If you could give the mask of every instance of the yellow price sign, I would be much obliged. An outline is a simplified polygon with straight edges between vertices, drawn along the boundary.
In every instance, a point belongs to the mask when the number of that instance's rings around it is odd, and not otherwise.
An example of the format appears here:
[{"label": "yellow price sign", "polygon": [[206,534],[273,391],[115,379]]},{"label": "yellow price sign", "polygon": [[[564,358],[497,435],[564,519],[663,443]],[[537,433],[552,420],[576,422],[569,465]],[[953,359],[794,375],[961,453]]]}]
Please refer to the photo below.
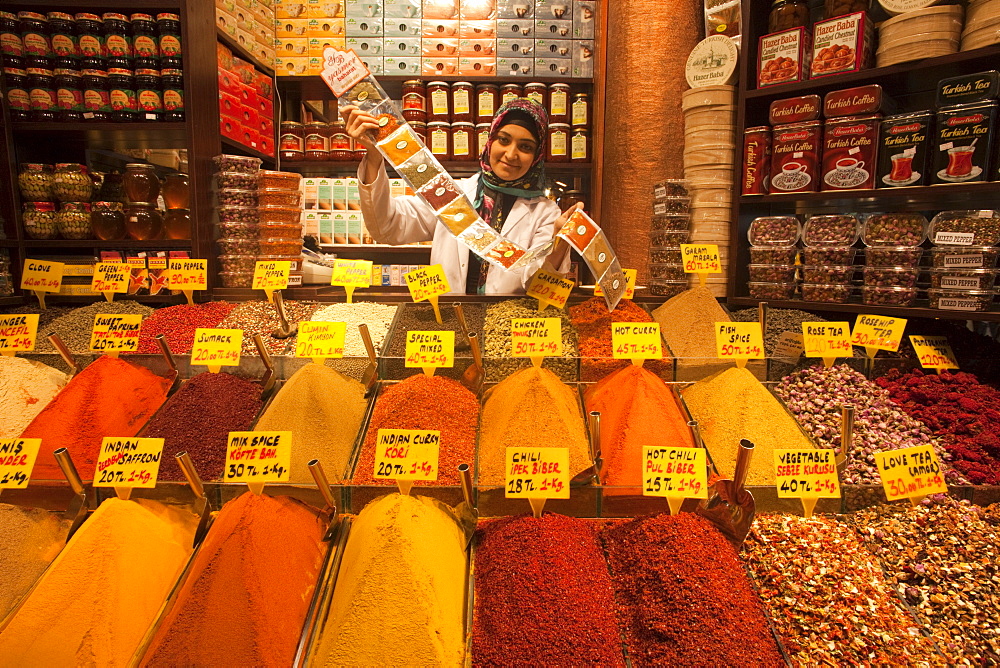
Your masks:
[{"label": "yellow price sign", "polygon": [[918,357],[920,363],[923,368],[935,369],[939,371],[943,369],[958,369],[959,367],[956,357],[945,336],[928,336],[910,335],[909,339]]},{"label": "yellow price sign", "polygon": [[411,271],[404,275],[411,297],[414,302],[424,301],[450,292],[450,287],[442,266],[438,264]]},{"label": "yellow price sign", "polygon": [[[626,288],[623,297],[625,299],[634,299],[635,287],[637,279],[637,269],[622,269],[626,279]],[[604,292],[598,283],[594,285],[594,296],[603,296]]]},{"label": "yellow price sign", "polygon": [[414,330],[407,332],[405,350],[405,368],[423,368],[428,375],[433,375],[433,368],[454,367],[454,349],[455,331],[424,331]]},{"label": "yellow price sign", "polygon": [[635,360],[650,359],[658,359],[662,357],[662,349],[659,323],[612,323],[612,338],[613,358],[618,359],[631,359]]},{"label": "yellow price sign", "polygon": [[291,261],[256,261],[252,284],[252,289],[265,291],[270,302],[273,298],[273,291],[282,290],[288,287],[291,265]]},{"label": "yellow price sign", "polygon": [[438,464],[440,444],[440,431],[428,430],[379,429],[377,435],[373,477],[379,479],[391,479],[408,481],[419,480],[433,481],[438,479]]},{"label": "yellow price sign", "polygon": [[20,286],[21,290],[28,290],[36,292],[59,292],[61,288],[64,269],[64,263],[31,259],[26,259],[23,266]]},{"label": "yellow price sign", "polygon": [[527,291],[527,296],[535,298],[539,301],[539,310],[543,310],[548,304],[560,309],[564,308],[574,286],[574,282],[557,274],[540,269],[532,278]]},{"label": "yellow price sign", "polygon": [[558,356],[562,354],[562,330],[560,318],[534,318],[530,319],[511,319],[511,352],[514,357],[527,357],[540,360],[546,356]]},{"label": "yellow price sign", "polygon": [[334,262],[331,279],[331,286],[342,286],[346,289],[348,303],[353,303],[353,293],[356,288],[366,288],[371,286],[373,261],[359,260],[338,260]]},{"label": "yellow price sign", "polygon": [[210,371],[217,372],[224,366],[239,366],[243,339],[243,330],[236,329],[196,328],[191,355],[191,365],[207,365]]},{"label": "yellow price sign", "polygon": [[779,498],[801,498],[806,517],[811,517],[818,498],[839,498],[841,494],[836,463],[836,452],[831,449],[784,449],[773,451],[773,462],[776,479],[777,494]]},{"label": "yellow price sign", "polygon": [[301,358],[311,358],[321,365],[326,358],[343,358],[346,334],[346,322],[330,322],[304,321],[299,323],[299,327],[295,351],[295,356]]},{"label": "yellow price sign", "polygon": [[96,314],[90,342],[90,352],[107,353],[116,356],[120,352],[135,352],[138,348],[142,318],[141,314]]},{"label": "yellow price sign", "polygon": [[28,485],[36,458],[41,445],[41,439],[35,438],[26,439],[20,438],[0,439],[0,489],[24,489]]},{"label": "yellow price sign", "polygon": [[897,351],[899,346],[907,323],[906,319],[883,316],[862,314],[857,316],[851,340],[853,345],[865,347],[869,357],[874,357],[877,350]]},{"label": "yellow price sign", "polygon": [[11,357],[17,352],[26,352],[34,350],[36,342],[39,318],[39,314],[13,314],[9,315],[0,315],[0,353]]},{"label": "yellow price sign", "polygon": [[92,292],[103,294],[110,302],[116,293],[120,294],[127,293],[130,279],[130,265],[118,262],[100,262],[95,264],[91,287]]},{"label": "yellow price sign", "polygon": [[134,438],[104,437],[97,460],[93,482],[93,487],[136,488],[153,488],[156,484],[164,442],[164,438]]},{"label": "yellow price sign", "polygon": [[166,274],[166,284],[171,290],[190,291],[208,289],[207,264],[207,259],[170,258]]},{"label": "yellow price sign", "polygon": [[832,322],[818,323],[802,322],[804,353],[805,357],[818,357],[823,358],[825,366],[831,366],[837,357],[851,357],[853,353],[850,335],[850,326],[848,322]]},{"label": "yellow price sign", "polygon": [[265,483],[288,482],[290,475],[290,465],[292,441],[292,431],[236,431],[229,432],[224,473],[224,481],[229,482],[242,482],[250,484],[253,491],[258,494]]},{"label": "yellow price sign", "polygon": [[707,498],[707,470],[706,451],[702,448],[656,446],[643,446],[643,496],[667,497],[672,514],[676,514],[685,498]]},{"label": "yellow price sign", "polygon": [[506,447],[505,498],[550,499],[570,499],[569,478],[569,458],[568,447]]},{"label": "yellow price sign", "polygon": [[937,456],[931,444],[907,448],[873,453],[887,499],[891,501],[909,497],[914,504],[927,495],[948,492]]},{"label": "yellow price sign", "polygon": [[684,273],[706,274],[721,273],[722,269],[718,245],[714,244],[680,244]]},{"label": "yellow price sign", "polygon": [[717,349],[717,357],[721,359],[735,359],[740,367],[744,367],[748,359],[764,359],[764,345],[760,322],[716,322],[715,326]]}]

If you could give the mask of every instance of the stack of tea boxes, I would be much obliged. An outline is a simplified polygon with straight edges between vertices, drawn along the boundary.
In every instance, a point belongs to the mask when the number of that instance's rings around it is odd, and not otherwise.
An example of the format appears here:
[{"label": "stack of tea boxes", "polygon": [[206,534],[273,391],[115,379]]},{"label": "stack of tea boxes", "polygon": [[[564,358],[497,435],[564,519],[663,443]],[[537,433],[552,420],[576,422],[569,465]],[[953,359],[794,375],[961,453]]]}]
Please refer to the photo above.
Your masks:
[{"label": "stack of tea boxes", "polygon": [[327,46],[354,49],[374,74],[430,76],[539,76],[585,78],[593,77],[595,0],[319,0],[274,0],[276,67],[278,76],[318,75],[322,69],[322,53]]}]

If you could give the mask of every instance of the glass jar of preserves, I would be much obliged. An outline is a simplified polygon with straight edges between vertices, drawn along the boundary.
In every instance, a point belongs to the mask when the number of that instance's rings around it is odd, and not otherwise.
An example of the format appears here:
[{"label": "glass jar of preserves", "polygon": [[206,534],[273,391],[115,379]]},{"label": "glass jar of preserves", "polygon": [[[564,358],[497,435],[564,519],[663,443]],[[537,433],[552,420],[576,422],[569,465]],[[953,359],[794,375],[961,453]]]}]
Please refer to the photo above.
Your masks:
[{"label": "glass jar of preserves", "polygon": [[352,144],[353,148],[352,153],[352,161],[356,161],[359,162],[365,159],[367,152],[367,150],[364,145],[358,142],[352,140]]},{"label": "glass jar of preserves", "polygon": [[590,142],[589,131],[585,128],[573,128],[571,134],[571,144],[570,148],[571,156],[571,162],[578,163],[584,163],[588,161],[590,157]]},{"label": "glass jar of preserves", "polygon": [[160,181],[156,174],[154,166],[148,163],[128,163],[123,176],[123,184],[126,197],[129,202],[136,202],[155,203],[160,192]]},{"label": "glass jar of preserves", "polygon": [[134,67],[138,69],[144,69],[159,68],[159,48],[157,32],[157,25],[151,15],[137,13],[131,15],[130,20],[132,32]]},{"label": "glass jar of preserves", "polygon": [[20,168],[18,179],[19,188],[23,200],[33,202],[53,200],[54,176],[50,165],[34,163],[23,163]]},{"label": "glass jar of preserves", "polygon": [[126,238],[125,217],[122,203],[113,201],[100,201],[92,203],[90,222],[93,235],[99,240],[122,240]]},{"label": "glass jar of preserves", "polygon": [[191,218],[189,209],[168,209],[163,217],[163,226],[166,239],[178,239],[182,240],[191,238]]},{"label": "glass jar of preserves", "polygon": [[326,161],[330,160],[329,136],[331,131],[326,123],[318,121],[313,121],[306,124],[304,130],[304,156],[307,161]]},{"label": "glass jar of preserves", "polygon": [[478,157],[482,155],[486,148],[489,138],[491,123],[487,123],[480,123],[475,126],[476,142],[476,156]]},{"label": "glass jar of preserves", "polygon": [[501,105],[506,103],[512,99],[516,99],[522,96],[522,88],[520,84],[512,83],[501,85],[500,91],[501,99]]},{"label": "glass jar of preserves", "polygon": [[549,125],[548,131],[547,154],[546,158],[548,162],[558,163],[569,162],[570,158],[569,151],[570,125],[563,123],[553,123]]},{"label": "glass jar of preserves", "polygon": [[132,45],[131,27],[128,19],[125,15],[116,13],[104,13],[102,16],[105,34],[104,42],[106,63],[108,68],[122,68],[127,69],[132,67],[133,54]]},{"label": "glass jar of preserves", "polygon": [[544,108],[546,107],[547,86],[543,83],[533,82],[525,85],[523,96],[536,102]]},{"label": "glass jar of preserves", "polygon": [[23,67],[23,43],[21,39],[20,28],[17,16],[13,13],[0,11],[0,54],[3,58],[4,67]]},{"label": "glass jar of preserves", "polygon": [[25,202],[22,214],[22,223],[27,237],[31,239],[56,239],[59,235],[58,228],[56,222],[56,205],[51,202]]},{"label": "glass jar of preserves", "polygon": [[587,93],[577,93],[573,95],[573,101],[571,107],[571,125],[574,127],[585,127],[589,126],[590,113],[589,108],[589,97]]},{"label": "glass jar of preserves", "polygon": [[75,15],[78,46],[80,57],[80,66],[84,69],[104,69],[104,28],[102,19],[95,14],[85,13],[79,13]]},{"label": "glass jar of preserves", "polygon": [[128,238],[141,241],[161,238],[163,233],[163,222],[161,214],[150,202],[132,202],[125,207],[125,225]]},{"label": "glass jar of preserves", "polygon": [[426,145],[428,140],[427,133],[427,123],[419,121],[414,121],[409,123],[414,132],[424,143]]},{"label": "glass jar of preserves", "polygon": [[137,69],[135,74],[136,97],[140,121],[160,121],[163,117],[162,84],[159,70],[153,69]]},{"label": "glass jar of preserves", "polygon": [[431,150],[432,154],[440,160],[446,161],[451,159],[451,128],[449,123],[443,122],[430,122],[427,126],[428,139],[427,144]]},{"label": "glass jar of preserves", "polygon": [[123,174],[116,169],[104,174],[96,199],[103,201],[116,202],[124,203],[126,200],[123,183]]},{"label": "glass jar of preserves", "polygon": [[402,95],[402,116],[408,121],[426,121],[426,111],[425,88],[423,82],[418,80],[412,80],[403,82]]},{"label": "glass jar of preserves", "polygon": [[334,161],[351,161],[353,157],[352,141],[350,136],[347,132],[343,120],[339,119],[330,124],[329,137],[329,149],[330,159]]},{"label": "glass jar of preserves", "polygon": [[451,84],[452,122],[472,123],[473,119],[473,105],[474,87],[470,82],[458,81]]},{"label": "glass jar of preserves", "polygon": [[106,121],[110,119],[111,105],[107,71],[94,69],[83,70],[82,82],[84,87],[84,108],[83,119],[93,121]]},{"label": "glass jar of preserves", "polygon": [[161,74],[163,110],[163,120],[169,122],[183,122],[185,118],[184,105],[184,83],[182,69],[164,69]]},{"label": "glass jar of preserves", "polygon": [[57,115],[58,120],[68,122],[82,120],[84,108],[82,78],[77,70],[69,69],[56,69],[55,74],[56,98],[59,111]]},{"label": "glass jar of preserves", "polygon": [[16,121],[25,121],[29,119],[30,113],[30,97],[27,73],[22,69],[5,67],[3,71],[6,93],[11,120]]},{"label": "glass jar of preserves", "polygon": [[55,166],[53,182],[53,194],[58,201],[65,202],[90,202],[92,198],[95,184],[89,175],[85,166],[75,163],[60,163]]},{"label": "glass jar of preserves", "polygon": [[474,153],[476,144],[475,139],[475,127],[473,123],[465,122],[452,123],[452,159],[465,161],[474,159],[476,156]]},{"label": "glass jar of preserves", "polygon": [[165,175],[161,191],[164,201],[165,206],[168,210],[173,209],[189,209],[190,196],[189,177],[187,173],[173,172]]},{"label": "glass jar of preserves", "polygon": [[109,68],[108,75],[109,96],[111,107],[110,120],[117,122],[130,122],[135,121],[138,114],[138,104],[134,78],[132,70],[123,68]]},{"label": "glass jar of preserves", "polygon": [[89,203],[83,202],[62,202],[55,218],[58,231],[63,238],[77,240],[91,238],[91,208]]},{"label": "glass jar of preserves", "polygon": [[50,41],[56,68],[74,68],[78,66],[79,52],[77,41],[76,26],[72,15],[61,12],[49,12],[47,16],[50,32]]},{"label": "glass jar of preserves", "polygon": [[57,105],[53,74],[51,70],[39,68],[31,68],[27,69],[28,77],[28,89],[31,121],[55,121]]},{"label": "glass jar of preserves", "polygon": [[773,33],[800,27],[809,27],[809,10],[807,0],[773,0],[768,20],[768,32]]},{"label": "glass jar of preserves", "polygon": [[824,7],[824,14],[826,19],[857,12],[867,12],[870,4],[869,0],[825,0]]},{"label": "glass jar of preserves", "polygon": [[50,30],[46,17],[39,13],[26,11],[18,12],[21,41],[23,46],[24,63],[28,67],[51,68],[53,55],[51,47]]},{"label": "glass jar of preserves", "polygon": [[570,122],[569,112],[570,106],[570,85],[563,83],[554,83],[549,86],[549,101],[547,109],[550,122],[566,123]]},{"label": "glass jar of preserves", "polygon": [[179,15],[171,13],[161,13],[156,15],[156,22],[158,34],[158,44],[161,69],[180,69],[182,64],[181,24]]},{"label": "glass jar of preserves", "polygon": [[481,84],[476,87],[476,123],[490,123],[499,106],[500,102],[500,90],[498,85],[494,84]]},{"label": "glass jar of preserves", "polygon": [[434,122],[451,122],[450,94],[450,88],[448,83],[440,81],[434,81],[427,84],[426,88],[426,92],[428,100],[427,119],[429,123]]},{"label": "glass jar of preserves", "polygon": [[280,159],[284,161],[295,162],[304,161],[304,128],[301,122],[289,121],[282,121],[280,128],[279,151]]}]

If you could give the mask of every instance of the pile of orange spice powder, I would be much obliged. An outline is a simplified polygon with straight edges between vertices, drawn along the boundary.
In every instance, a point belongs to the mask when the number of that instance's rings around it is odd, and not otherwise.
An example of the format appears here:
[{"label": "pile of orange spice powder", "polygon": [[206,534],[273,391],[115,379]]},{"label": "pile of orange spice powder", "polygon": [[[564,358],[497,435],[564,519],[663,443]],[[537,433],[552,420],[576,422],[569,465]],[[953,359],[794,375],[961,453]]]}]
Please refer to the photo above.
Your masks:
[{"label": "pile of orange spice powder", "polygon": [[[609,312],[603,297],[596,297],[582,303],[569,307],[570,320],[579,333],[578,346],[581,357],[581,380],[585,382],[597,381],[611,373],[631,363],[628,359],[614,359],[612,340],[611,324],[617,322],[651,323],[654,319],[644,309],[630,300],[622,299],[613,311]],[[646,360],[644,366],[656,375],[666,378],[672,378],[672,362],[664,349],[664,360]]]}]

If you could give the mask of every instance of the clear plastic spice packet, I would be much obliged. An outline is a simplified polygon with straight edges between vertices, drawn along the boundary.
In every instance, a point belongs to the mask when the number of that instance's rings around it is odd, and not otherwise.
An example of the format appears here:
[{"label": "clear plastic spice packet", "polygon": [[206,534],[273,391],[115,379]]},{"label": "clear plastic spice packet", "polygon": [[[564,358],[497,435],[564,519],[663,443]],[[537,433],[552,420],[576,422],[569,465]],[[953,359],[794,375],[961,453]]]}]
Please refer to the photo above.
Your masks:
[{"label": "clear plastic spice packet", "polygon": [[405,125],[381,142],[376,145],[393,166],[401,165],[424,148],[423,144],[409,126]]},{"label": "clear plastic spice packet", "polygon": [[418,190],[417,194],[424,198],[430,207],[436,211],[439,211],[462,194],[460,189],[455,181],[448,174],[440,174]]},{"label": "clear plastic spice packet", "polygon": [[356,106],[363,111],[368,112],[378,106],[382,102],[386,100],[392,100],[389,96],[375,80],[373,77],[367,77],[365,80],[359,83],[348,91],[344,97],[347,104]]},{"label": "clear plastic spice packet", "polygon": [[457,235],[458,240],[479,255],[483,255],[491,245],[500,240],[500,236],[482,220],[478,220]]},{"label": "clear plastic spice packet", "polygon": [[440,220],[453,234],[458,235],[472,224],[481,219],[469,200],[464,196],[459,196],[437,213]]},{"label": "clear plastic spice packet", "polygon": [[425,149],[419,152],[410,158],[404,163],[395,167],[400,176],[407,180],[413,189],[417,191],[437,176],[444,173],[444,169],[433,155]]}]

